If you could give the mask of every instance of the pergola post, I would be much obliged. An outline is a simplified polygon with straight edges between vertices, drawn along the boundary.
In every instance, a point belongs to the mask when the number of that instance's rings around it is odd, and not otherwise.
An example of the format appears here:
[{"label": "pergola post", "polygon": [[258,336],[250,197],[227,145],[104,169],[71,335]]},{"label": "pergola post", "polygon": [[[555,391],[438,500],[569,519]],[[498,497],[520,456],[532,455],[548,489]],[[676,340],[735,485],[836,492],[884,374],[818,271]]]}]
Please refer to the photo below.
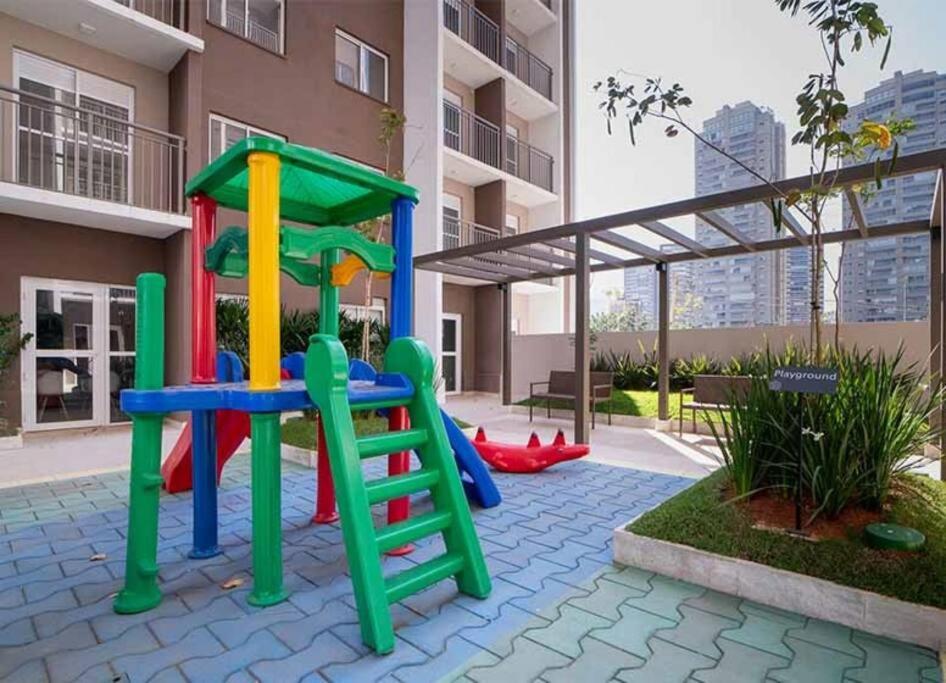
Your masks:
[{"label": "pergola post", "polygon": [[590,285],[589,234],[579,231],[575,236],[576,273],[575,278],[575,390],[574,425],[574,443],[589,444],[590,428],[588,417],[590,396],[590,347],[589,324],[590,302]]},{"label": "pergola post", "polygon": [[658,358],[659,367],[658,380],[658,420],[669,420],[669,384],[670,380],[669,349],[669,268],[667,263],[663,262],[656,265],[658,277]]},{"label": "pergola post", "polygon": [[510,405],[512,396],[512,305],[511,292],[512,288],[510,284],[499,284],[502,295],[502,405]]}]

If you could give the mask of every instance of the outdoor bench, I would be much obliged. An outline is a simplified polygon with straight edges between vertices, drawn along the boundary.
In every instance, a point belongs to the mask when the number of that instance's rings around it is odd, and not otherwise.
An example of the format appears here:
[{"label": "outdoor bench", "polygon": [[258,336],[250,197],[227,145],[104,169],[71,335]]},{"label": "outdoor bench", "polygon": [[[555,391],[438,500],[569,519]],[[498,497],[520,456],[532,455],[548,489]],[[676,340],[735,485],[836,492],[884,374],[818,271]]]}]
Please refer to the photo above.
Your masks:
[{"label": "outdoor bench", "polygon": [[[698,410],[715,410],[721,413],[731,405],[733,398],[742,398],[747,394],[751,385],[751,377],[739,375],[694,375],[694,387],[681,389],[680,397],[679,431],[682,436],[684,411],[690,409],[693,423],[693,431],[696,432],[696,414]],[[685,395],[690,396],[692,400],[685,402]]]},{"label": "outdoor bench", "polygon": [[[551,417],[551,400],[569,400],[574,404],[577,398],[575,385],[576,373],[572,371],[550,371],[548,381],[530,382],[529,403],[529,420],[533,421],[533,408],[535,399],[546,400],[547,417]],[[613,381],[613,373],[604,371],[594,371],[589,374],[591,383],[589,400],[592,413],[592,429],[595,425],[596,405],[607,400],[608,424],[612,424],[612,409],[611,392]],[[547,385],[547,391],[535,393],[535,388],[541,385]]]}]

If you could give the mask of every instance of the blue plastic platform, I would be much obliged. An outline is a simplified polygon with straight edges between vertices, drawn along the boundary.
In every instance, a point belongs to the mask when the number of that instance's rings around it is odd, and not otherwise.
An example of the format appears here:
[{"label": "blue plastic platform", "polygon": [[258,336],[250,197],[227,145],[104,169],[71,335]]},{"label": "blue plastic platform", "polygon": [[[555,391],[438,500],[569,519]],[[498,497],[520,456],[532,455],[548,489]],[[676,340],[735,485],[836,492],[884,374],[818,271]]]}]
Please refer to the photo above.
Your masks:
[{"label": "blue plastic platform", "polygon": [[[128,389],[121,391],[120,400],[122,410],[129,414],[142,413],[164,413],[182,411],[227,409],[250,413],[295,411],[316,408],[309,396],[303,380],[299,379],[282,380],[280,389],[273,391],[251,391],[247,382],[220,383],[216,384],[173,386],[155,390],[142,390]],[[355,410],[359,404],[402,401],[413,396],[414,390],[409,380],[404,375],[380,373],[375,380],[350,380],[348,386],[349,402]]]}]

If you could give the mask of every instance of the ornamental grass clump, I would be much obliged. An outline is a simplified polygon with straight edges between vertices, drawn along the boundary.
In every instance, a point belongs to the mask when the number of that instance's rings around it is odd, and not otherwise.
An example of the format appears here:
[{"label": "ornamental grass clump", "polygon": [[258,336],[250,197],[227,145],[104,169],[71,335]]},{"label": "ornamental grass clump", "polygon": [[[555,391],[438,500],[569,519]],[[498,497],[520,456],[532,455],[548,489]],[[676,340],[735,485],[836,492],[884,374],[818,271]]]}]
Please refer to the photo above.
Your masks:
[{"label": "ornamental grass clump", "polygon": [[936,442],[941,431],[933,425],[932,416],[943,400],[943,392],[925,387],[917,364],[904,365],[902,348],[892,355],[843,349],[826,351],[826,364],[838,368],[839,378],[835,395],[801,395],[769,391],[768,378],[778,366],[803,364],[807,354],[801,347],[789,347],[781,354],[764,353],[761,373],[753,377],[749,390],[743,396],[732,396],[730,412],[722,415],[720,429],[710,422],[736,497],[745,498],[763,490],[777,490],[790,497],[798,485],[797,449],[802,448],[801,488],[810,511],[809,522],[822,514],[833,519],[852,504],[875,510],[883,507],[897,483],[899,475],[915,467],[927,444]]}]

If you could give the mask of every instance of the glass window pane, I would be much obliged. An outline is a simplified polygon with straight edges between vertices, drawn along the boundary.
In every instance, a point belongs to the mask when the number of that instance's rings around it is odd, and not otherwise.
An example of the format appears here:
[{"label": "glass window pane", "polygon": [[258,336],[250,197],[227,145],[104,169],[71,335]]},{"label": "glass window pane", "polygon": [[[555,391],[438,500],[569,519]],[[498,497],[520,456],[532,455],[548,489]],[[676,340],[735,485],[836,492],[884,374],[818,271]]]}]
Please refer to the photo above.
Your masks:
[{"label": "glass window pane", "polygon": [[225,140],[225,151],[234,145],[247,137],[247,132],[246,128],[227,123],[229,124],[224,124]]},{"label": "glass window pane", "polygon": [[445,319],[442,322],[443,326],[442,345],[442,350],[444,353],[455,352],[457,347],[456,342],[456,321]]},{"label": "glass window pane", "polygon": [[135,288],[110,288],[109,293],[109,352],[133,352],[135,348]]},{"label": "glass window pane", "polygon": [[456,356],[447,355],[442,357],[442,374],[444,382],[444,387],[447,392],[455,392],[457,387],[456,366]]},{"label": "glass window pane", "polygon": [[366,50],[367,60],[367,82],[366,87],[362,89],[375,98],[383,101],[386,100],[385,84],[386,74],[386,59],[381,56]]},{"label": "glass window pane", "polygon": [[37,358],[35,371],[36,387],[36,420],[41,424],[70,421],[91,420],[93,416],[93,379],[91,359],[73,356],[64,356],[52,358]]},{"label": "glass window pane", "polygon": [[280,30],[281,0],[249,0],[249,22],[247,28],[247,37],[255,43],[273,51],[280,51],[280,40],[279,36]]},{"label": "glass window pane", "polygon": [[93,338],[93,297],[91,293],[63,290],[37,289],[36,294],[36,349],[47,349],[92,350]]},{"label": "glass window pane", "polygon": [[211,161],[213,161],[223,153],[223,150],[221,146],[221,129],[223,125],[222,122],[217,119],[211,118]]},{"label": "glass window pane", "polygon": [[337,80],[351,87],[358,87],[357,80],[357,75],[359,71],[359,47],[353,42],[336,33],[336,43],[335,76]]},{"label": "glass window pane", "polygon": [[241,35],[246,35],[246,30],[245,17],[246,7],[245,0],[225,0],[225,15],[223,19],[223,25],[228,29]]},{"label": "glass window pane", "polygon": [[109,404],[110,423],[125,422],[130,420],[129,416],[120,409],[120,390],[128,388],[132,388],[134,383],[134,375],[135,361],[134,357],[111,357],[109,364]]}]

